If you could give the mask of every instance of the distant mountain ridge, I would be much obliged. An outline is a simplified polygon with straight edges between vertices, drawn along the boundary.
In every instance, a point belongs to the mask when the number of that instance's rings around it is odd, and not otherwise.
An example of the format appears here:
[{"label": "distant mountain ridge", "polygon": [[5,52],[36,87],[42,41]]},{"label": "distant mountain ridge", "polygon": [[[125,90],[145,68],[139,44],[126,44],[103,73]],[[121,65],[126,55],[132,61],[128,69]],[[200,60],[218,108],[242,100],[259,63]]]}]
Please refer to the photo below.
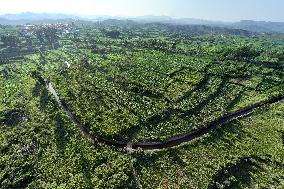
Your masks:
[{"label": "distant mountain ridge", "polygon": [[232,22],[214,21],[206,20],[191,18],[174,18],[167,16],[152,16],[126,17],[106,16],[108,15],[102,16],[98,15],[79,15],[55,13],[39,13],[25,12],[27,13],[14,14],[10,14],[0,15],[0,24],[5,25],[17,25],[29,23],[53,23],[59,20],[63,21],[64,20],[68,20],[72,19],[90,21],[101,21],[111,19],[125,20],[129,20],[134,21],[140,23],[159,23],[181,25],[197,25],[214,26],[230,28],[235,29],[240,29],[254,32],[263,33],[270,33],[275,32],[280,33],[284,33],[284,22],[272,22],[262,21],[244,20],[237,22]]},{"label": "distant mountain ridge", "polygon": [[149,23],[153,22],[166,23],[176,24],[191,25],[225,25],[230,24],[230,22],[214,21],[205,20],[201,19],[191,18],[174,18],[167,16],[142,16],[138,17],[134,17],[132,18],[130,17],[129,19],[140,22]]},{"label": "distant mountain ridge", "polygon": [[62,19],[68,19],[73,18],[75,19],[80,17],[73,15],[69,14],[53,13],[40,13],[24,12],[26,13],[14,14],[9,14],[1,15],[0,18],[4,18],[5,19],[14,21],[17,20],[31,20],[31,21],[47,19],[53,20]]},{"label": "distant mountain ridge", "polygon": [[275,22],[259,21],[247,20],[243,20],[239,22],[233,24],[234,27],[238,29],[243,29],[256,32],[273,32],[284,33],[284,22]]}]

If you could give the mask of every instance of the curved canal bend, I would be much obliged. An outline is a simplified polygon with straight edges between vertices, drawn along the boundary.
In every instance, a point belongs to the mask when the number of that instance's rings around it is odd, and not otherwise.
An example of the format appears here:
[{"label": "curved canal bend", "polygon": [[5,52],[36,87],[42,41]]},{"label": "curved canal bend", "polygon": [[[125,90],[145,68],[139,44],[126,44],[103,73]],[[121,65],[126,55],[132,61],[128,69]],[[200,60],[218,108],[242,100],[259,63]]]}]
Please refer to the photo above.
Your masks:
[{"label": "curved canal bend", "polygon": [[155,150],[174,147],[190,141],[197,138],[201,137],[206,134],[210,132],[210,131],[218,126],[231,121],[245,116],[251,113],[256,109],[263,107],[267,105],[279,102],[284,100],[284,95],[276,97],[263,101],[254,104],[234,112],[229,113],[224,116],[213,121],[207,125],[207,127],[198,130],[191,133],[183,134],[185,135],[180,135],[169,138],[162,142],[149,142],[133,143],[135,144],[118,141],[112,141],[96,135],[90,133],[88,129],[84,127],[77,117],[71,112],[67,104],[62,100],[60,98],[56,91],[53,87],[50,81],[46,81],[46,86],[49,92],[55,97],[57,101],[74,124],[78,126],[82,132],[85,137],[92,140],[92,141],[100,143],[108,146],[120,148],[128,148],[135,149],[140,148],[144,150]]}]

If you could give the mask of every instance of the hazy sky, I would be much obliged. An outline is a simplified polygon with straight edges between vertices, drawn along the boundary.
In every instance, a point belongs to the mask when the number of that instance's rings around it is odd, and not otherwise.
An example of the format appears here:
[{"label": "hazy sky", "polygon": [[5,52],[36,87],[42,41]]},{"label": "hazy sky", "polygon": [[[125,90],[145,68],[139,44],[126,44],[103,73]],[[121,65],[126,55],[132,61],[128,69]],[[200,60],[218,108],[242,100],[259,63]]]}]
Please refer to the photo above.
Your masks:
[{"label": "hazy sky", "polygon": [[235,21],[245,19],[263,20],[280,21],[284,21],[284,0],[0,0],[0,14],[11,13],[17,13],[30,11],[33,12],[44,12],[67,13],[72,13],[94,15],[128,16],[157,15],[166,15],[174,17],[180,17],[197,18],[213,20]]}]

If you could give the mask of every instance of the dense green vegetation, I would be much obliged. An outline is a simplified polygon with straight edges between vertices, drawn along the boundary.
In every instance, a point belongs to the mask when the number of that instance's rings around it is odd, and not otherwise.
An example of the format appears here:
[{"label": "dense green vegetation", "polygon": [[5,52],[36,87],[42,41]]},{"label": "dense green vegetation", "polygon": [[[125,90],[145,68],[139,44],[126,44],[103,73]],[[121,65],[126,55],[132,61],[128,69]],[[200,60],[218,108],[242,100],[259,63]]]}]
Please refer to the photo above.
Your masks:
[{"label": "dense green vegetation", "polygon": [[[152,34],[141,39],[132,38],[128,39],[115,39],[104,37],[101,31],[86,34],[89,37],[82,36],[72,48],[72,54],[68,49],[55,51],[46,54],[45,59],[48,63],[46,65],[47,75],[55,85],[60,95],[71,107],[80,120],[95,133],[112,139],[125,140],[161,140],[174,135],[189,132],[204,126],[210,122],[228,112],[279,94],[283,94],[283,64],[279,61],[283,55],[283,50],[279,47],[275,46],[269,49],[264,49],[262,44],[270,42],[260,37],[251,39],[237,36],[203,36],[191,37],[189,42],[177,36],[173,38],[168,31],[160,32],[159,27],[154,30],[151,26],[145,30]],[[66,67],[65,62],[72,64],[70,68]],[[161,38],[152,40],[151,36]],[[57,64],[59,56],[61,64]],[[82,39],[86,43],[81,43]],[[91,32],[89,28],[85,29]]]},{"label": "dense green vegetation", "polygon": [[279,103],[256,112],[251,116],[244,119],[227,124],[211,132],[204,138],[176,148],[162,151],[152,152],[135,152],[136,163],[135,163],[141,183],[146,188],[243,188],[283,188],[284,180],[284,175],[283,162],[284,158],[283,137],[283,124],[284,126],[283,116],[284,108],[283,103]]},{"label": "dense green vegetation", "polygon": [[52,97],[42,85],[29,74],[34,68],[28,64],[18,66],[6,66],[0,71],[9,70],[9,74],[8,78],[1,77],[1,82],[0,86],[1,92],[0,111],[1,131],[1,144],[0,148],[1,152],[0,164],[1,169],[0,176],[0,188],[24,188],[28,186],[32,188],[92,188],[96,187],[101,188],[131,187],[133,183],[129,161],[129,157],[121,151],[115,149],[107,148],[97,144],[93,145],[81,135],[80,130],[73,125],[65,115]]},{"label": "dense green vegetation", "polygon": [[8,26],[0,28],[0,129],[0,188],[171,188],[284,188],[284,182],[284,118],[283,102],[279,102],[256,111],[251,115],[220,126],[201,138],[174,148],[156,151],[118,149],[91,142],[82,135],[80,131],[64,112],[55,99],[47,90],[44,79],[51,82],[61,98],[90,132],[112,141],[134,142],[153,141],[162,141],[170,137],[192,132],[205,127],[211,122],[231,112],[255,103],[274,97],[284,95],[284,51],[283,34],[260,34],[247,31],[203,26],[176,26],[161,24],[139,24],[129,21],[108,20],[104,22],[92,23],[78,21],[70,24],[45,25],[31,26],[27,29]]}]

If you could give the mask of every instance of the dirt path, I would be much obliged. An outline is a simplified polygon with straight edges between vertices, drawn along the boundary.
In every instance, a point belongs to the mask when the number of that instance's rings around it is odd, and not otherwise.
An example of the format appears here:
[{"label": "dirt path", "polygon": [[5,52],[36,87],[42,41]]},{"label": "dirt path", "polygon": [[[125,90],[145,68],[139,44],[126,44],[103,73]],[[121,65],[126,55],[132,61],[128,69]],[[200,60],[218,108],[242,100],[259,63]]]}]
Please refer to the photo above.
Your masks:
[{"label": "dirt path", "polygon": [[140,148],[144,150],[154,150],[174,147],[200,137],[208,133],[213,129],[220,125],[245,116],[253,112],[255,109],[284,100],[284,95],[272,98],[249,106],[237,111],[228,114],[208,124],[208,126],[191,133],[186,134],[172,137],[162,142],[150,142],[138,143],[132,144],[120,141],[113,141],[100,137],[96,135],[91,135],[88,129],[82,125],[78,118],[71,112],[67,104],[62,100],[60,98],[56,91],[50,82],[46,81],[46,85],[49,92],[54,96],[65,112],[75,125],[79,127],[85,137],[93,141],[109,146],[120,148],[130,148],[135,149]]}]

